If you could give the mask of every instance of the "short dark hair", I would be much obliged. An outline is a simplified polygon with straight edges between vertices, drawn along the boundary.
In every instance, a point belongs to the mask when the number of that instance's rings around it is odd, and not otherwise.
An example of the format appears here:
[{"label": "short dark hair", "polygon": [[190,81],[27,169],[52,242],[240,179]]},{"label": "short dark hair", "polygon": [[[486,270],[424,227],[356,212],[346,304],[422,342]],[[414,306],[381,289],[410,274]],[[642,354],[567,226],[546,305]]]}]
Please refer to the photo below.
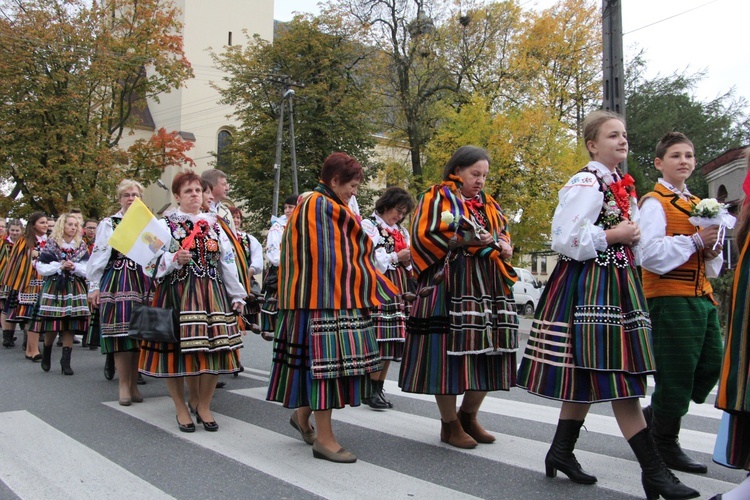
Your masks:
[{"label": "short dark hair", "polygon": [[171,186],[173,195],[174,194],[179,196],[181,188],[185,185],[197,182],[203,186],[201,182],[201,178],[197,175],[191,170],[187,170],[177,174],[174,178]]},{"label": "short dark hair", "polygon": [[93,222],[94,224],[98,225],[98,220],[89,218],[91,219],[86,219],[84,223],[84,229],[86,225]]},{"label": "short dark hair", "polygon": [[284,202],[282,203],[285,205],[289,205],[296,206],[299,195],[297,194],[292,194],[285,198]]},{"label": "short dark hair", "polygon": [[655,151],[655,158],[663,159],[668,149],[672,146],[678,144],[688,144],[693,150],[695,153],[695,148],[693,144],[686,135],[680,132],[672,131],[674,132],[669,132],[663,136],[657,144]]},{"label": "short dark hair", "polygon": [[469,145],[460,147],[456,150],[448,161],[444,168],[442,179],[447,180],[457,167],[460,171],[470,166],[481,160],[485,160],[489,163],[491,163],[491,158],[485,149],[476,146]]},{"label": "short dark hair", "polygon": [[405,190],[399,187],[388,187],[377,200],[375,203],[375,211],[381,215],[390,209],[395,208],[405,208],[407,212],[411,212],[415,205],[415,203],[411,195]]},{"label": "short dark hair", "polygon": [[330,185],[331,181],[336,177],[340,183],[345,184],[356,178],[362,181],[363,175],[363,169],[361,164],[354,158],[342,152],[335,152],[328,156],[324,162],[321,172],[321,179],[326,185]]},{"label": "short dark hair", "polygon": [[212,183],[201,177],[200,180],[201,186],[204,193],[208,191],[212,191],[214,187]]}]

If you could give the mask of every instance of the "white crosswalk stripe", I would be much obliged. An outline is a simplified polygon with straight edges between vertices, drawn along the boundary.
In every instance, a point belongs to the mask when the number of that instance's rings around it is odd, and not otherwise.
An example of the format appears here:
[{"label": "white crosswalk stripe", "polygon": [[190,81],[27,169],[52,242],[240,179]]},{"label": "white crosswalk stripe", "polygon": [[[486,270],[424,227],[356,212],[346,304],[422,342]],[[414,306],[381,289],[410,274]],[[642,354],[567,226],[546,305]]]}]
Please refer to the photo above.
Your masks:
[{"label": "white crosswalk stripe", "polygon": [[[462,490],[461,483],[446,486],[401,470],[394,454],[393,463],[377,464],[361,459],[355,464],[346,466],[313,459],[311,449],[294,433],[267,429],[254,422],[252,414],[235,418],[215,410],[214,415],[221,426],[220,432],[208,433],[200,429],[194,433],[179,433],[174,418],[174,408],[170,397],[148,397],[144,404],[122,407],[115,401],[103,403],[110,409],[138,421],[138,426],[152,426],[170,439],[185,441],[266,475],[279,482],[323,498],[384,498],[383,485],[387,485],[388,498],[441,499],[477,498]],[[159,499],[172,497],[159,488],[26,411],[0,412],[0,457],[19,457],[0,466],[0,480],[19,498],[138,498]],[[437,408],[427,415],[398,410],[423,401],[434,405],[434,396],[402,393],[394,381],[388,380],[385,389],[397,408],[380,413],[364,407],[332,412],[336,422],[403,441],[406,448],[410,443],[438,454],[455,454],[455,460],[472,457],[496,464],[542,475],[544,457],[549,447],[549,432],[540,432],[539,439],[515,435],[500,426],[500,422],[556,424],[559,414],[559,403],[539,399],[538,403],[510,399],[513,393],[498,393],[485,399],[479,419],[492,422],[487,427],[497,439],[496,444],[463,450],[440,443]],[[617,456],[590,447],[575,451],[586,471],[600,478],[594,490],[600,499],[618,495],[642,497],[639,466],[629,452]],[[711,455],[716,434],[721,413],[710,405],[692,405],[688,415],[707,432],[684,428],[680,437],[684,449]],[[247,367],[240,376],[254,383],[252,388],[227,389],[225,394],[236,402],[244,397],[252,406],[267,405],[281,408],[278,404],[265,401],[269,372]],[[622,437],[614,417],[601,413],[609,405],[595,405],[586,420],[587,433],[582,436],[590,443],[598,435]],[[712,494],[729,490],[735,485],[710,476],[677,473],[682,481],[700,491]],[[60,464],[75,463],[78,474],[70,476]],[[356,453],[364,443],[348,442]],[[283,418],[288,420],[289,410],[283,410]],[[567,481],[563,474],[557,481]]]}]

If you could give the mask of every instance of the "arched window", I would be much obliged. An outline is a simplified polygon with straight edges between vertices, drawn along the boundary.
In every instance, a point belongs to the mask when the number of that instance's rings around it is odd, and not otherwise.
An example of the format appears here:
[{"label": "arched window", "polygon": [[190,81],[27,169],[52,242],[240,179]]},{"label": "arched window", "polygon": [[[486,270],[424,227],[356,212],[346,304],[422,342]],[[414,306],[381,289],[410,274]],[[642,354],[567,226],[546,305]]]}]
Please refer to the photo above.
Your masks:
[{"label": "arched window", "polygon": [[217,168],[221,169],[229,166],[230,162],[229,155],[227,150],[232,141],[232,134],[227,130],[219,130],[217,137]]},{"label": "arched window", "polygon": [[720,185],[717,191],[717,201],[723,204],[726,200],[728,195],[726,187],[724,185]]}]

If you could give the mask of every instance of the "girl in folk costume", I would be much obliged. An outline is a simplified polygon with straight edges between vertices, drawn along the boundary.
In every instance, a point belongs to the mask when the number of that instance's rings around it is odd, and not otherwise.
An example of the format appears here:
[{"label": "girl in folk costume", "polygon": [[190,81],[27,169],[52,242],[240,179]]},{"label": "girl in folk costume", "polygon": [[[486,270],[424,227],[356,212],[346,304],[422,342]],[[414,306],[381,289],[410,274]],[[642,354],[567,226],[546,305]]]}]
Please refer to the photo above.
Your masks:
[{"label": "girl in folk costume", "polygon": [[[0,276],[8,262],[9,255],[13,245],[13,241],[9,239],[6,230],[7,224],[5,218],[0,218]],[[3,347],[8,348],[15,346],[14,329],[7,321],[3,313],[1,320],[4,334],[3,337]],[[4,306],[4,302],[8,295],[8,288],[4,286],[0,286],[0,311]]]},{"label": "girl in folk costume", "polygon": [[[515,351],[518,346],[518,321],[511,287],[516,275],[507,260],[513,255],[506,221],[497,202],[483,190],[490,166],[490,157],[484,149],[473,146],[462,146],[450,157],[443,171],[443,182],[430,188],[419,198],[412,223],[412,262],[418,274],[417,298],[412,306],[407,326],[407,337],[399,380],[402,391],[435,395],[441,419],[441,441],[460,448],[474,448],[479,443],[492,443],[496,439],[477,422],[477,414],[488,391],[508,390],[515,385]],[[456,398],[464,394],[460,409],[456,411]]]},{"label": "girl in folk costume", "polygon": [[140,342],[127,336],[133,304],[142,303],[149,288],[150,281],[140,266],[109,245],[108,241],[135,199],[142,196],[144,188],[138,181],[126,179],[119,183],[117,190],[118,198],[121,209],[115,214],[102,220],[97,227],[93,249],[87,265],[87,274],[90,283],[88,297],[91,307],[99,309],[99,329],[94,333],[99,337],[102,354],[113,357],[115,367],[118,373],[118,388],[119,404],[127,406],[134,402],[142,402],[143,398],[137,387]]},{"label": "girl in folk costume", "polygon": [[87,246],[83,240],[80,231],[80,219],[74,214],[64,214],[57,221],[50,237],[41,252],[35,266],[39,273],[44,279],[33,320],[29,328],[33,331],[45,332],[42,365],[43,371],[49,371],[51,367],[51,355],[53,343],[58,333],[62,340],[61,370],[64,375],[74,375],[70,365],[74,335],[86,332],[90,315],[87,299],[86,265],[89,257]]},{"label": "girl in folk costume", "polygon": [[240,366],[236,350],[242,347],[242,339],[236,323],[236,312],[242,310],[247,293],[239,281],[232,243],[217,221],[217,215],[213,213],[202,213],[203,188],[199,177],[189,170],[176,175],[172,184],[172,190],[179,208],[159,222],[173,235],[169,250],[158,257],[158,268],[152,270],[158,280],[155,292],[154,305],[179,310],[179,343],[144,342],[142,344],[138,370],[145,375],[166,378],[167,387],[174,403],[179,430],[183,432],[195,432],[195,427],[184,398],[184,376],[198,377],[198,400],[194,408],[198,421],[208,431],[217,431],[219,427],[212,415],[210,407],[219,374],[239,372]]},{"label": "girl in folk costume", "polygon": [[[749,471],[747,478],[730,492],[715,496],[711,500],[744,500],[750,498],[750,258],[750,239],[748,235],[750,227],[750,172],[742,185],[745,197],[734,233],[735,241],[741,252],[735,270],[731,301],[729,305],[730,317],[729,328],[725,341],[724,355],[715,406],[727,412],[728,426],[725,442],[717,441],[717,448],[725,450],[721,457],[725,465]],[[744,152],[750,167],[750,148]]]},{"label": "girl in folk costume", "polygon": [[261,305],[260,289],[257,285],[257,281],[255,277],[261,275],[263,267],[263,252],[262,247],[258,240],[253,236],[241,230],[242,218],[242,213],[237,207],[227,207],[232,217],[236,231],[235,235],[241,246],[247,265],[246,272],[251,294],[248,298],[248,302],[244,311],[245,327],[249,330],[255,333],[261,333],[259,323],[260,303]]},{"label": "girl in folk costume", "polygon": [[384,384],[391,361],[401,361],[406,333],[406,320],[408,309],[403,297],[408,290],[408,280],[411,269],[410,242],[409,232],[399,223],[414,209],[414,202],[410,194],[402,188],[392,187],[387,189],[375,204],[375,210],[370,218],[362,219],[362,226],[373,242],[375,249],[375,260],[379,270],[387,276],[398,288],[400,293],[391,301],[374,310],[372,316],[383,366],[382,370],[371,374],[371,381],[374,386],[374,395],[366,401],[372,409],[385,409],[394,407],[384,396]]},{"label": "girl in folk costume", "polygon": [[573,452],[580,429],[592,403],[610,401],[619,426],[641,465],[643,486],[649,500],[662,495],[671,499],[695,498],[698,492],[682,484],[662,462],[645,422],[638,399],[646,395],[646,375],[655,371],[651,340],[650,323],[640,280],[636,268],[636,246],[640,239],[639,216],[630,176],[622,177],[616,166],[627,157],[628,145],[624,122],[619,115],[606,111],[594,111],[584,121],[584,141],[592,160],[561,189],[552,225],[552,249],[560,253],[559,260],[542,295],[519,371],[518,384],[534,394],[563,401],[556,433],[545,461],[547,477],[555,477],[558,469],[576,483],[594,484],[597,478],[583,471]]},{"label": "girl in folk costume", "polygon": [[[4,311],[9,323],[23,323],[31,321],[42,284],[42,278],[34,266],[41,250],[46,243],[47,219],[43,213],[35,212],[30,216],[23,236],[14,244],[6,266],[0,279],[0,284],[8,287],[8,297],[5,302]],[[39,337],[39,332],[30,329],[27,333],[26,352],[26,358],[35,361],[41,360],[42,356],[38,349]],[[11,339],[13,330],[4,330],[4,338],[9,333]]]},{"label": "girl in folk costume", "polygon": [[283,207],[283,215],[273,220],[267,236],[264,254],[269,264],[264,276],[262,292],[264,293],[264,299],[261,309],[261,336],[266,340],[273,340],[278,312],[277,302],[278,296],[278,268],[280,260],[282,235],[288,219],[298,203],[299,195],[291,195],[285,199]]},{"label": "girl in folk costume", "polygon": [[[369,374],[381,368],[380,358],[369,310],[389,300],[397,291],[393,284],[376,270],[372,243],[347,205],[363,177],[362,166],[353,158],[343,153],[333,153],[325,160],[321,173],[321,181],[313,193],[303,200],[292,213],[283,236],[279,274],[279,313],[274,348],[274,358],[267,399],[283,403],[285,407],[298,409],[290,416],[290,425],[300,432],[304,441],[313,446],[313,457],[341,463],[356,462],[357,456],[341,447],[333,433],[331,424],[332,410],[360,404],[362,398],[370,397]],[[317,431],[311,425],[310,416],[314,412]]]}]

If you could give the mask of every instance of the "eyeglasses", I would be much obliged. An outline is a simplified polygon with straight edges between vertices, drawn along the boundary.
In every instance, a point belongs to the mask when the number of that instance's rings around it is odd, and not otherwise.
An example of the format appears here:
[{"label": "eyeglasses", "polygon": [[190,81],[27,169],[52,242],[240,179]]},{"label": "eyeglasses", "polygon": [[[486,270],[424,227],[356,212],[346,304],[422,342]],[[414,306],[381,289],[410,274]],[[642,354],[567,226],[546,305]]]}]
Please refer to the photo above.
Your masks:
[{"label": "eyeglasses", "polygon": [[399,215],[404,216],[408,214],[408,209],[404,207],[396,207],[395,209]]},{"label": "eyeglasses", "polygon": [[88,230],[96,230],[96,227],[86,227],[83,229]]},{"label": "eyeglasses", "polygon": [[120,196],[120,198],[140,198],[141,196],[140,194],[136,193],[122,193]]}]

